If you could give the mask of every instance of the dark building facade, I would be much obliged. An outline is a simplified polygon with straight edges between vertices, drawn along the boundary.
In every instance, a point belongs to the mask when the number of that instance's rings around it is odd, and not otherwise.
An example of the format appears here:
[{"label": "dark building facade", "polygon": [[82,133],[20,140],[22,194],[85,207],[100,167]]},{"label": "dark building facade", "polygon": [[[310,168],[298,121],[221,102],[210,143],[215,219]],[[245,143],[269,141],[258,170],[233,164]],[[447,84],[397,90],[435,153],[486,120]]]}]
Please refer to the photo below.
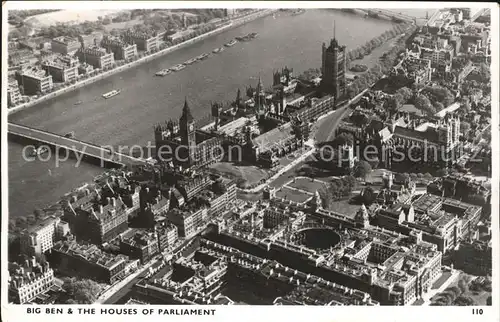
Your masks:
[{"label": "dark building facade", "polygon": [[330,45],[327,47],[325,43],[323,43],[322,50],[322,77],[321,86],[323,91],[329,94],[333,94],[336,100],[344,95],[346,87],[346,47],[339,45],[335,37],[330,41]]}]

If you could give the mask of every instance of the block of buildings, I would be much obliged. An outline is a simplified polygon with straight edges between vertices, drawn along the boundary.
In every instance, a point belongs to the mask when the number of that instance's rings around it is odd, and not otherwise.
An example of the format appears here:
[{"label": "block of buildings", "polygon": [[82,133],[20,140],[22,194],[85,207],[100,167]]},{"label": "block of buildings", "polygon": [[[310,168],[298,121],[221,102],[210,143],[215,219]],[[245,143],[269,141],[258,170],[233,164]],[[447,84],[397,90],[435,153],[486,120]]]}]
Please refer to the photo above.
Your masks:
[{"label": "block of buildings", "polygon": [[53,246],[56,241],[70,233],[69,225],[59,217],[55,216],[50,216],[43,219],[39,220],[37,224],[29,227],[21,232],[20,237],[21,253],[31,256],[40,255],[52,249]]},{"label": "block of buildings", "polygon": [[178,238],[178,227],[168,221],[164,221],[156,224],[154,229],[156,233],[158,240],[158,246],[160,253],[166,249],[173,246],[177,242]]},{"label": "block of buildings", "polygon": [[87,63],[91,65],[95,68],[104,69],[112,68],[114,63],[114,54],[111,52],[108,53],[107,50],[101,47],[94,46],[92,47],[80,48],[76,53],[76,55],[81,62]]},{"label": "block of buildings", "polygon": [[108,242],[116,237],[128,228],[128,216],[132,213],[132,209],[127,207],[120,196],[118,198],[114,197],[108,197],[104,200],[99,201],[91,199],[101,195],[96,193],[89,200],[85,200],[80,201],[75,199],[68,202],[65,212],[65,218],[70,225],[72,232],[77,238],[89,241],[99,245]]},{"label": "block of buildings", "polygon": [[114,60],[132,60],[137,54],[137,44],[130,44],[117,37],[105,36],[100,43],[102,47],[114,53]]},{"label": "block of buildings", "polygon": [[66,60],[62,59],[57,59],[50,61],[44,61],[42,64],[42,69],[46,71],[48,75],[52,76],[53,81],[59,82],[66,83],[72,82],[77,80],[79,75],[78,70],[78,64],[72,59],[70,58]]},{"label": "block of buildings", "polygon": [[207,208],[203,207],[199,209],[191,211],[177,208],[170,210],[167,215],[167,219],[178,228],[178,232],[179,236],[183,237],[188,238],[192,237],[203,224],[206,223],[206,219],[208,216],[208,212]]},{"label": "block of buildings", "polygon": [[8,107],[13,106],[14,106],[22,102],[22,97],[19,88],[19,86],[16,80],[11,80],[8,85],[7,92]]},{"label": "block of buildings", "polygon": [[48,262],[40,263],[33,257],[29,259],[26,259],[22,266],[16,263],[9,263],[8,294],[9,302],[20,304],[28,303],[36,299],[40,295],[45,293],[51,289],[54,284],[54,273]]},{"label": "block of buildings", "polygon": [[74,54],[81,47],[81,43],[77,39],[69,37],[63,36],[55,38],[51,40],[51,50],[56,53],[59,53],[65,55],[70,54]]},{"label": "block of buildings", "polygon": [[159,49],[159,42],[158,35],[154,32],[140,32],[128,30],[124,35],[124,40],[128,43],[137,45],[137,50],[148,52]]},{"label": "block of buildings", "polygon": [[140,260],[141,264],[144,264],[151,260],[155,255],[159,253],[158,238],[155,232],[140,231],[132,230],[131,233],[126,233],[120,236],[120,252],[126,255],[131,259],[136,259]]},{"label": "block of buildings", "polygon": [[61,271],[71,276],[75,275],[84,278],[88,278],[105,283],[112,284],[126,276],[126,266],[129,259],[123,255],[114,255],[100,250],[96,245],[86,244],[81,244],[71,239],[67,241],[60,241],[55,244],[49,257],[50,262]]},{"label": "block of buildings", "polygon": [[46,71],[34,68],[29,69],[25,69],[20,72],[16,73],[17,80],[19,85],[23,87],[24,95],[37,95],[46,93],[53,89],[53,84],[52,75],[46,75]]},{"label": "block of buildings", "polygon": [[78,36],[78,39],[82,47],[86,47],[99,46],[104,36],[102,32],[95,31],[88,34]]}]

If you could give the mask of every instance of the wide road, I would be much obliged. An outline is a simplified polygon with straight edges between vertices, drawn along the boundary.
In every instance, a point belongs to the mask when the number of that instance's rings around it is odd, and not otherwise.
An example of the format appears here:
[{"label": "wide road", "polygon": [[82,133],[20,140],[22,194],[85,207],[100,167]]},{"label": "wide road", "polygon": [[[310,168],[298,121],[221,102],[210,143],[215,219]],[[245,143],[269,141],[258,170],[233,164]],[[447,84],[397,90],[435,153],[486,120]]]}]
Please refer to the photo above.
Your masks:
[{"label": "wide road", "polygon": [[330,142],[334,139],[336,130],[340,122],[344,117],[350,110],[349,105],[345,105],[337,109],[336,111],[320,120],[316,126],[315,132],[315,136],[314,138],[317,144],[320,143]]}]

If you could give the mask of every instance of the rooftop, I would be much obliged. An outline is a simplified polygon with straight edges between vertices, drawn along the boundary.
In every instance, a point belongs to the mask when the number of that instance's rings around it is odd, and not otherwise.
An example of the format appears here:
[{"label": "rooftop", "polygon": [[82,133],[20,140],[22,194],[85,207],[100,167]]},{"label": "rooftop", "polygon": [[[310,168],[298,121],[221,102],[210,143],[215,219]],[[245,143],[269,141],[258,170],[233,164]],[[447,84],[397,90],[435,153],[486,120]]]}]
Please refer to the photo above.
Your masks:
[{"label": "rooftop", "polygon": [[84,244],[80,244],[73,240],[69,241],[61,241],[55,244],[52,251],[58,251],[73,257],[80,258],[90,263],[109,269],[111,269],[118,264],[126,261],[126,257],[123,255],[117,255],[115,256],[109,253],[107,253],[101,250],[95,245]]}]

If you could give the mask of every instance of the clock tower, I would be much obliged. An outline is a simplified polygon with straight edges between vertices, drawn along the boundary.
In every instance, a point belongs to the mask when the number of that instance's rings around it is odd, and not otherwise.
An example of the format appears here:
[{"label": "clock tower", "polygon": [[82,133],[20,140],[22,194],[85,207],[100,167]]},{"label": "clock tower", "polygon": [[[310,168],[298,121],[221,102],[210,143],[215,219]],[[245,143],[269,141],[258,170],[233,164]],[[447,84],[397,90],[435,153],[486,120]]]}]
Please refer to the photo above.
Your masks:
[{"label": "clock tower", "polygon": [[196,144],[195,133],[196,127],[195,120],[192,115],[186,97],[179,124],[180,129],[181,139],[181,144],[189,149],[189,164],[193,160],[194,152],[195,154]]}]

